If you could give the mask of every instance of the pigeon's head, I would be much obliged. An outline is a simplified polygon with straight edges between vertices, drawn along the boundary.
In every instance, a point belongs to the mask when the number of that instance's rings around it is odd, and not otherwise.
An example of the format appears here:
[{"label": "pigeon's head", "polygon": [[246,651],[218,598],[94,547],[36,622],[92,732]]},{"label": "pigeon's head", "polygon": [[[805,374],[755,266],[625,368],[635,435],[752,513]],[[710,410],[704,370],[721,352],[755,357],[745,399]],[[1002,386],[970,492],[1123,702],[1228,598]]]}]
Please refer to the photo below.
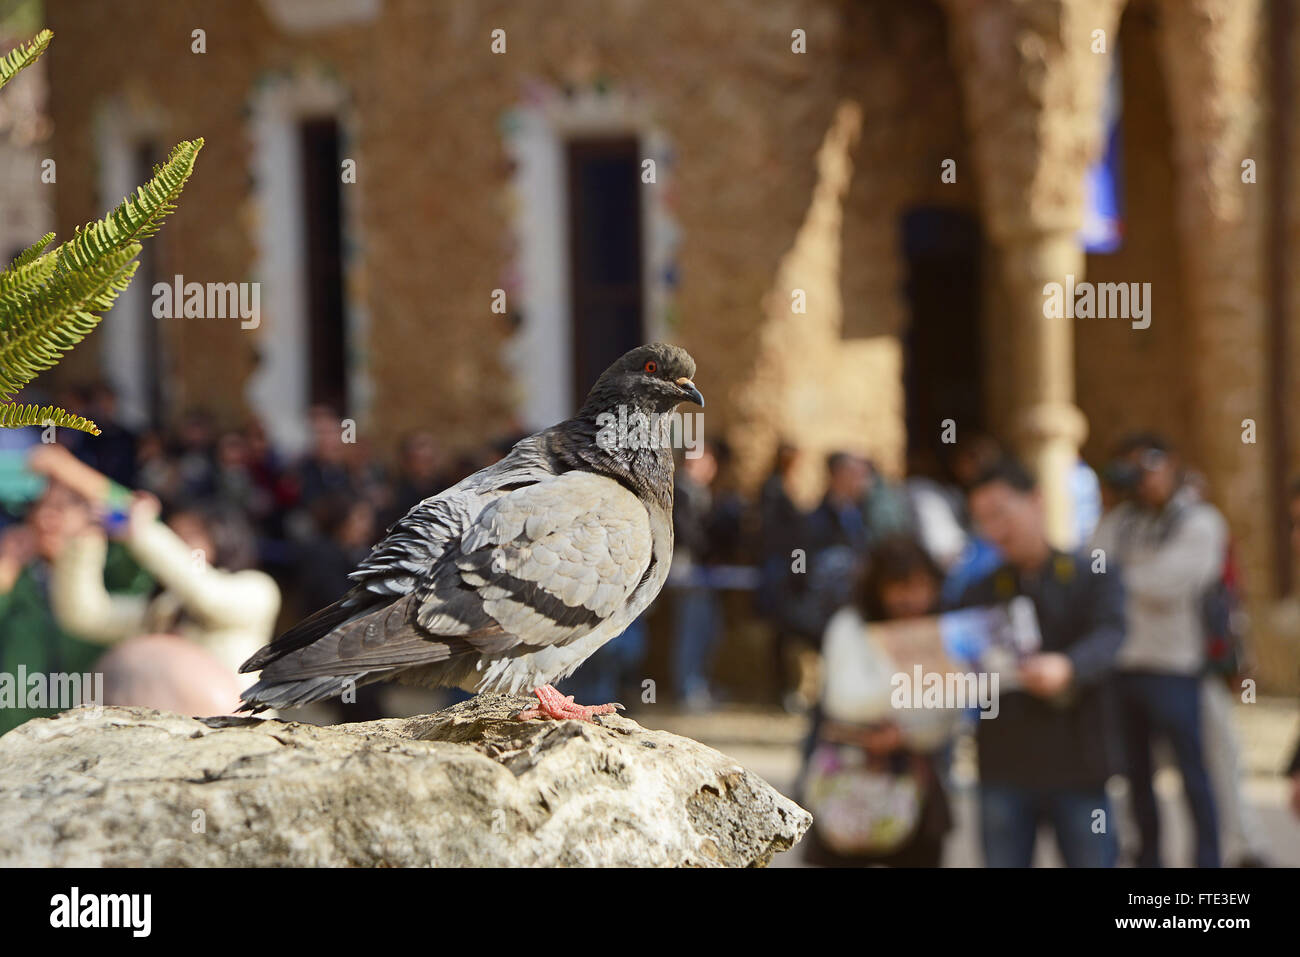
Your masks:
[{"label": "pigeon's head", "polygon": [[606,411],[620,404],[649,411],[667,412],[685,400],[704,407],[703,397],[693,382],[696,367],[693,358],[681,347],[664,343],[651,343],[631,350],[616,361],[601,375],[587,397],[584,410],[592,412]]}]

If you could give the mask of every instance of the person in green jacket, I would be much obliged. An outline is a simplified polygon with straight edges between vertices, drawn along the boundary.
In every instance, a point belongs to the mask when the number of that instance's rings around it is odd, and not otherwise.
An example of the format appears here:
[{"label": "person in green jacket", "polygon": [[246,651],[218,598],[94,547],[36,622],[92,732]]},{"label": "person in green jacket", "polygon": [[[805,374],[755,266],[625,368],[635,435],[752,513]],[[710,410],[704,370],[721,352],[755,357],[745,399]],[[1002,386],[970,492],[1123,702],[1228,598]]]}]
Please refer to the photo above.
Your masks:
[{"label": "person in green jacket", "polygon": [[[48,595],[50,564],[68,541],[96,520],[92,509],[83,498],[62,484],[52,483],[30,508],[24,520],[0,532],[0,735],[35,717],[51,716],[63,707],[30,707],[35,696],[29,679],[27,687],[19,686],[20,675],[41,676],[53,687],[53,675],[90,674],[104,647],[82,640],[58,627],[53,615]],[[110,546],[104,569],[105,585],[111,592],[146,593],[153,583],[119,544]]]}]

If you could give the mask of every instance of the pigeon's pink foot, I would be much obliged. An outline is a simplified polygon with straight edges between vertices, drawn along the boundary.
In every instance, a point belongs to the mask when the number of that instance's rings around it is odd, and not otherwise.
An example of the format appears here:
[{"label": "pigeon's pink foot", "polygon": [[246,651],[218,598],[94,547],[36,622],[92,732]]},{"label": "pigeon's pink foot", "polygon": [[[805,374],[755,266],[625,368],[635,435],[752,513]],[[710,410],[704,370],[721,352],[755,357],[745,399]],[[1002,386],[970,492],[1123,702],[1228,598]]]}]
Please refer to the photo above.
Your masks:
[{"label": "pigeon's pink foot", "polygon": [[539,701],[539,707],[522,711],[514,717],[518,720],[522,721],[537,717],[543,717],[556,720],[573,719],[591,721],[594,715],[612,713],[624,709],[623,705],[615,703],[592,706],[575,705],[573,695],[566,696],[550,685],[545,685],[533,690]]}]

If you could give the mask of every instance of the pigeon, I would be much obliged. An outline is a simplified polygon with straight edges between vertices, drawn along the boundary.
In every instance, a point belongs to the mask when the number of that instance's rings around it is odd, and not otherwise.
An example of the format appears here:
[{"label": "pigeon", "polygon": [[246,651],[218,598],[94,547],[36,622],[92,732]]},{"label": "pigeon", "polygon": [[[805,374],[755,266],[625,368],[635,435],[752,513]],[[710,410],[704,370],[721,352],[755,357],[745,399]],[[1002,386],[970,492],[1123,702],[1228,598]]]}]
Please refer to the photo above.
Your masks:
[{"label": "pigeon", "polygon": [[673,454],[667,438],[671,412],[682,402],[705,405],[694,383],[695,362],[682,347],[653,342],[628,351],[599,377],[575,417],[518,441],[504,458],[410,508],[348,577],[355,583],[342,598],[308,617],[259,650],[241,666],[241,673],[260,672],[257,682],[242,693],[242,712],[299,706],[385,679],[423,687],[457,687],[470,692],[516,694],[530,689],[539,703],[515,717],[587,720],[622,708],[617,704],[582,706],[553,687],[608,641],[621,634],[658,595],[667,577],[673,553]]}]

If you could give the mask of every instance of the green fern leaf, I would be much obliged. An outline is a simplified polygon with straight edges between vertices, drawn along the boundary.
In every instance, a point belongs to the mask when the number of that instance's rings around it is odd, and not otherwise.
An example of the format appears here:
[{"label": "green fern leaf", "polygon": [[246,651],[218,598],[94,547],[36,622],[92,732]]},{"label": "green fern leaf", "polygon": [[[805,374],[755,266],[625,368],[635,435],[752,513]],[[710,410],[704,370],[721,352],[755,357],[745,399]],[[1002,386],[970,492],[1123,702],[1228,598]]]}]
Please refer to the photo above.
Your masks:
[{"label": "green fern leaf", "polygon": [[54,426],[73,429],[96,435],[100,435],[100,430],[94,422],[53,406],[20,405],[16,404],[0,403],[0,428],[17,428],[29,426]]},{"label": "green fern leaf", "polygon": [[45,250],[55,238],[55,232],[48,232],[16,257],[9,269],[22,267],[34,262]]},{"label": "green fern leaf", "polygon": [[0,274],[0,338],[7,336],[23,324],[25,317],[22,310],[22,305],[26,297],[34,294],[55,272],[57,261],[54,255],[50,253],[21,264],[17,261]]},{"label": "green fern leaf", "polygon": [[35,38],[26,44],[21,44],[0,60],[0,88],[6,84],[24,68],[35,62],[45,50],[53,38],[53,33],[47,29],[39,32]]},{"label": "green fern leaf", "polygon": [[175,146],[164,163],[155,167],[152,180],[137,189],[134,196],[129,196],[103,219],[78,230],[76,237],[60,249],[60,270],[68,268],[63,261],[72,248],[95,249],[105,252],[121,248],[155,234],[166,216],[175,209],[175,202],[193,171],[195,160],[204,143],[202,137],[191,141],[183,141]]},{"label": "green fern leaf", "polygon": [[32,293],[49,278],[56,266],[54,255],[44,252],[55,237],[54,232],[49,232],[19,255],[14,262],[0,273],[0,339],[7,337],[22,320],[21,307],[23,295]]},{"label": "green fern leaf", "polygon": [[132,243],[124,249],[98,255],[74,249],[69,257],[73,269],[56,275],[33,293],[20,296],[16,309],[22,314],[22,322],[10,328],[7,335],[0,338],[0,397],[7,399],[41,372],[55,365],[65,353],[92,331],[134,274],[139,264],[135,259],[141,249],[140,243]]},{"label": "green fern leaf", "polygon": [[[12,404],[13,395],[41,372],[55,365],[69,349],[90,333],[130,281],[139,265],[140,241],[156,233],[190,177],[203,139],[178,143],[148,181],[103,218],[78,230],[71,240],[51,250],[54,234],[47,234],[0,273],[0,427],[15,427],[52,421],[56,425],[98,433],[94,423],[57,408]],[[0,60],[0,87],[41,55],[54,37],[47,29]]]}]

